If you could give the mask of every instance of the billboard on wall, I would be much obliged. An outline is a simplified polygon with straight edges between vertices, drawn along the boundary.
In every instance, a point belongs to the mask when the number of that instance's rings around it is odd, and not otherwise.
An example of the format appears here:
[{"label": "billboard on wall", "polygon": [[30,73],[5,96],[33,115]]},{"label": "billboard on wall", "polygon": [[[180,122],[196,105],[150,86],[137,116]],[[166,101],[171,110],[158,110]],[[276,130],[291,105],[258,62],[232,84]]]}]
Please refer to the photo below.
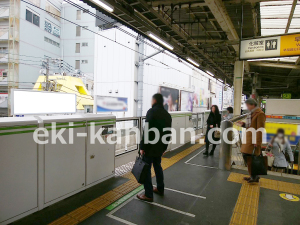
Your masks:
[{"label": "billboard on wall", "polygon": [[123,112],[128,111],[128,98],[120,97],[102,96],[97,96],[96,100],[97,112]]},{"label": "billboard on wall", "polygon": [[181,100],[180,104],[181,102],[181,111],[191,111],[192,113],[193,109],[193,103],[194,93],[185,91],[181,91]]},{"label": "billboard on wall", "polygon": [[270,58],[275,57],[296,56],[300,56],[300,33],[295,34],[290,34],[278,36],[272,36],[261,38],[242,40],[240,44],[240,59],[243,60],[247,59]]},{"label": "billboard on wall", "polygon": [[205,88],[200,88],[199,104],[200,107],[204,107],[207,106],[208,102],[207,91]]},{"label": "billboard on wall", "polygon": [[160,92],[163,96],[164,100],[164,107],[167,111],[171,112],[172,111],[178,111],[179,95],[179,91],[178,89],[168,88],[170,87],[165,87],[161,86],[160,88]]}]

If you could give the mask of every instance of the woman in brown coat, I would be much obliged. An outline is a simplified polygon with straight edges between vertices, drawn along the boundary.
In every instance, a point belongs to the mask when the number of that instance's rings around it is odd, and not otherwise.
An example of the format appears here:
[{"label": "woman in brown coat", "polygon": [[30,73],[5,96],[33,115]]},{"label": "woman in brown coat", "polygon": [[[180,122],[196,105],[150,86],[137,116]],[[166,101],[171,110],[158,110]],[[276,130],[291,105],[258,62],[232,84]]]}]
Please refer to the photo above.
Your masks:
[{"label": "woman in brown coat", "polygon": [[[238,123],[242,126],[246,128],[246,139],[245,143],[242,144],[241,151],[243,155],[243,157],[246,163],[247,163],[247,158],[252,155],[254,149],[255,147],[255,155],[258,155],[257,156],[261,154],[261,150],[263,134],[265,126],[266,117],[263,111],[257,106],[257,102],[254,99],[250,98],[245,101],[247,108],[249,111],[248,115],[247,113],[246,123],[242,122]],[[251,176],[251,171],[248,165],[248,170],[250,177],[245,177],[244,179],[251,183],[255,182],[259,182],[259,177],[257,176]],[[254,141],[252,137],[251,127],[253,132],[256,132]]]}]

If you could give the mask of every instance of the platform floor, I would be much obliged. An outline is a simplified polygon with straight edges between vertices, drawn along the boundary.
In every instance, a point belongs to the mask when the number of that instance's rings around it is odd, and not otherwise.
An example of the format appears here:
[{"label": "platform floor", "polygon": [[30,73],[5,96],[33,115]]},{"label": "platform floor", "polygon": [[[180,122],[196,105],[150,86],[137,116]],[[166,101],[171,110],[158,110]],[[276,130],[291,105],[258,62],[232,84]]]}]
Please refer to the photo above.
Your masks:
[{"label": "platform floor", "polygon": [[[246,172],[241,170],[224,171],[218,170],[218,162],[219,150],[217,149],[214,156],[203,156],[204,146],[197,145],[186,145],[178,150],[169,153],[164,156],[162,163],[164,170],[166,190],[164,197],[155,195],[154,203],[146,203],[135,198],[136,193],[141,192],[143,187],[138,184],[130,173],[120,177],[115,177],[95,186],[13,223],[17,225],[42,224],[62,225],[67,224],[144,224],[184,225],[199,224],[259,224],[263,225],[300,224],[300,201],[289,201],[280,197],[279,193],[289,193],[300,197],[300,180],[274,176],[264,176],[259,185],[249,185],[241,180]],[[155,185],[155,176],[152,181]]]}]

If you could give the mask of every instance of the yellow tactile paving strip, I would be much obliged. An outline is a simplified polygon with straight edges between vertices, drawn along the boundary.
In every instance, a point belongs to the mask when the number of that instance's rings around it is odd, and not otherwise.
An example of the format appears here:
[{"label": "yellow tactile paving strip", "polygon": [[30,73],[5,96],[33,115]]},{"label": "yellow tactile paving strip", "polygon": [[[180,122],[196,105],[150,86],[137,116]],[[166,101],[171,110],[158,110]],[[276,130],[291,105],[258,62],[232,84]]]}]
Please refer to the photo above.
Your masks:
[{"label": "yellow tactile paving strip", "polygon": [[[130,179],[125,183],[99,197],[62,217],[49,224],[52,225],[75,225],[91,216],[97,212],[103,209],[114,202],[135,189],[141,185],[136,182],[135,178],[131,172],[129,172],[122,177]],[[168,168],[188,155],[201,147],[203,144],[197,143],[190,147],[174,156],[170,158],[162,158],[162,163],[161,163],[163,170]],[[152,176],[156,176],[152,167]]]},{"label": "yellow tactile paving strip", "polygon": [[230,225],[256,225],[257,221],[260,188],[264,188],[272,190],[280,191],[293,194],[300,194],[300,184],[296,184],[287,182],[280,181],[263,178],[261,178],[259,184],[249,184],[242,179],[247,175],[236,173],[231,173],[227,180],[233,182],[242,183],[242,186],[233,213],[230,223]]}]

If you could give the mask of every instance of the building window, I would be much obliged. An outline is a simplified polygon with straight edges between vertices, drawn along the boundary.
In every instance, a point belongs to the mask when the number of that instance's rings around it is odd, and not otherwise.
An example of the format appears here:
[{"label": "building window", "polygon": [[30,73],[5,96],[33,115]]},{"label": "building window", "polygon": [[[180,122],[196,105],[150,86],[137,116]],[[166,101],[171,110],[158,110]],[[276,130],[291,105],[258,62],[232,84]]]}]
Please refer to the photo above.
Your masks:
[{"label": "building window", "polygon": [[33,15],[33,24],[35,24],[37,26],[41,25],[40,24],[40,20],[39,16],[38,16],[34,14]]},{"label": "building window", "polygon": [[80,69],[80,60],[75,60],[75,69]]},{"label": "building window", "polygon": [[7,77],[7,72],[3,72],[2,76],[3,74],[3,77]]},{"label": "building window", "polygon": [[80,26],[76,26],[76,36],[81,36],[81,27]]},{"label": "building window", "polygon": [[88,60],[82,60],[81,64],[82,63],[83,64],[87,64],[88,62]]},{"label": "building window", "polygon": [[80,53],[80,43],[76,43],[76,46],[75,53]]},{"label": "building window", "polygon": [[37,26],[41,25],[40,24],[40,17],[34,13],[27,9],[26,10],[26,19],[27,21],[32,23],[36,25]]},{"label": "building window", "polygon": [[26,20],[32,23],[32,12],[26,9]]},{"label": "building window", "polygon": [[57,42],[56,42],[49,38],[45,37],[44,36],[44,41],[49,43],[57,47],[60,47],[60,44]]},{"label": "building window", "polygon": [[81,20],[81,10],[77,10],[76,16],[76,20]]},{"label": "building window", "polygon": [[88,46],[88,42],[83,42],[82,45],[82,47],[87,47]]}]

